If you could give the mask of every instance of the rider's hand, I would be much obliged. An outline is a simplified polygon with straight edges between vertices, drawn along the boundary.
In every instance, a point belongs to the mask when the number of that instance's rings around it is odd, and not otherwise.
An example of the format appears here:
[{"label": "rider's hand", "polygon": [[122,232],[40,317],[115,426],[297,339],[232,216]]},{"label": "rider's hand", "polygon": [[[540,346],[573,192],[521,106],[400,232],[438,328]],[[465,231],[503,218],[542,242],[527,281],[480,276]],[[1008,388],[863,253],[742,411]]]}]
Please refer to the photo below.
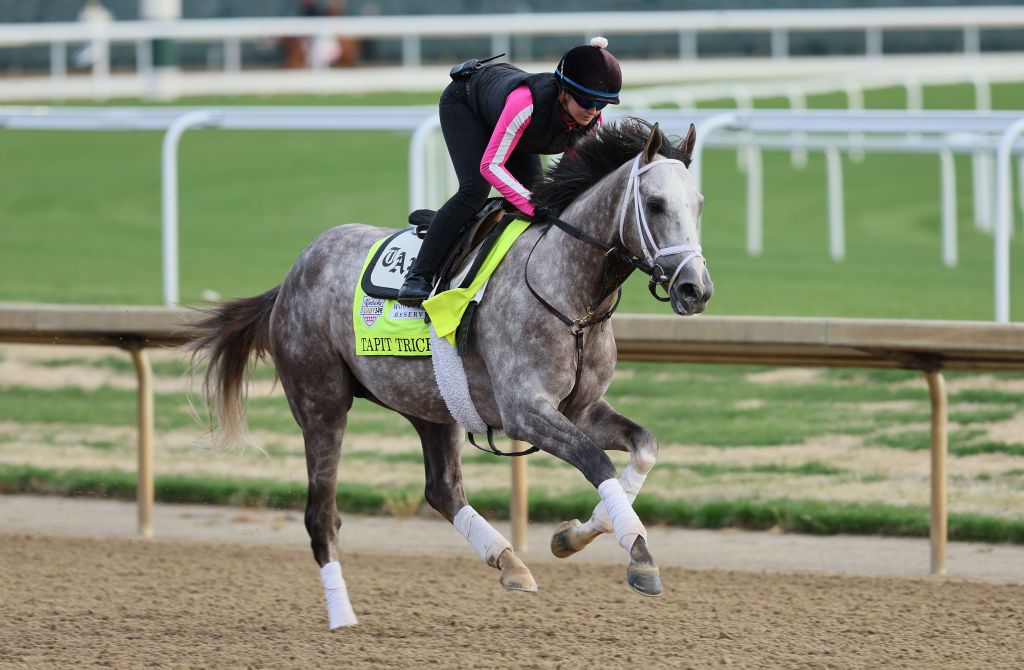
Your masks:
[{"label": "rider's hand", "polygon": [[547,206],[537,206],[535,210],[533,218],[537,223],[543,223],[548,221],[557,217],[553,209]]}]

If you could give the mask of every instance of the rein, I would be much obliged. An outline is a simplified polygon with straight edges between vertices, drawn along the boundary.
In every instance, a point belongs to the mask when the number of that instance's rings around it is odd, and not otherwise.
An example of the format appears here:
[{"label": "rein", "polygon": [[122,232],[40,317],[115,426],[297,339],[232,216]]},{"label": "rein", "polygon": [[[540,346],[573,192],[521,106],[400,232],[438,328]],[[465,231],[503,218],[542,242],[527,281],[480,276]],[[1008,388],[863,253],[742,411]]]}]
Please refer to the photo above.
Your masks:
[{"label": "rein", "polygon": [[[648,224],[640,201],[639,176],[657,165],[665,163],[684,163],[675,159],[660,159],[639,167],[643,154],[639,154],[633,163],[628,182],[619,207],[619,245],[605,243],[556,216],[531,218],[531,222],[546,224],[544,231],[535,242],[524,265],[524,282],[531,293],[541,305],[568,327],[575,339],[576,365],[574,384],[570,392],[559,405],[559,412],[563,411],[575,397],[581,379],[585,330],[609,319],[619,306],[622,294],[622,284],[635,269],[650,276],[649,291],[654,298],[662,302],[670,301],[670,296],[658,296],[657,287],[663,284],[667,292],[685,265],[697,258],[703,258],[700,245],[679,245],[663,248],[658,245]],[[529,280],[529,264],[535,250],[554,225],[570,236],[602,251],[605,259],[602,275],[602,287],[599,299],[588,306],[584,315],[573,319],[555,308],[536,291]],[[625,219],[631,197],[634,202],[634,211],[637,231],[644,260],[625,252],[624,229]],[[489,450],[477,445],[470,432],[469,441],[476,449],[502,456],[524,456],[539,450],[536,446],[517,452],[502,452],[493,444],[492,431],[489,427],[487,434]],[[662,256],[686,254],[670,278],[657,262]],[[606,311],[598,316],[597,308],[606,301],[613,291],[617,291],[616,302]]]},{"label": "rein", "polygon": [[[610,318],[620,304],[622,292],[621,285],[636,268],[650,276],[649,291],[659,301],[666,302],[671,298],[658,296],[657,287],[664,284],[667,291],[685,265],[696,258],[703,258],[700,245],[680,245],[663,248],[658,245],[648,224],[640,201],[639,176],[659,164],[684,163],[675,159],[659,159],[640,167],[642,153],[633,161],[628,182],[619,207],[619,245],[609,245],[559,218],[551,217],[546,219],[547,226],[534,244],[524,266],[524,279],[528,289],[543,306],[569,328],[575,339],[576,359],[575,381],[571,391],[560,405],[559,410],[566,408],[576,394],[582,372],[583,340],[585,330]],[[605,260],[600,298],[588,306],[583,316],[573,319],[556,309],[537,292],[529,281],[529,263],[535,250],[552,226],[604,252]],[[632,197],[637,230],[645,261],[625,252],[624,225],[629,202]],[[681,253],[686,255],[670,279],[657,262],[662,257]],[[614,289],[618,292],[615,302],[604,314],[598,315],[596,310],[611,294]],[[609,273],[609,261],[618,261],[620,270]]]}]

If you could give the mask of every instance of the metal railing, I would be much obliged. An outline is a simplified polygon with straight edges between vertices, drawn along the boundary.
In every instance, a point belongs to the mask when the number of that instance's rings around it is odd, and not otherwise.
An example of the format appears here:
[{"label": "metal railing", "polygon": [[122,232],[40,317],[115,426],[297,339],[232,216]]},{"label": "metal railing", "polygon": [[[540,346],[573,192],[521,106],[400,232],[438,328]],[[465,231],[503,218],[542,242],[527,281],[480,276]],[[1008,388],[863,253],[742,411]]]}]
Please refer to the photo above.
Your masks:
[{"label": "metal railing", "polygon": [[[705,110],[685,111],[657,109],[644,113],[671,133],[683,134],[691,121],[697,124],[699,141],[692,170],[699,183],[702,165],[700,155],[705,147],[737,147],[747,152],[747,244],[750,254],[760,253],[763,223],[760,150],[819,150],[827,156],[829,251],[834,260],[842,259],[845,252],[845,231],[840,150],[936,154],[939,158],[943,232],[943,260],[948,264],[956,260],[956,181],[952,157],[954,153],[987,154],[996,157],[994,260],[994,319],[1003,323],[1010,320],[1009,242],[1012,229],[1012,157],[1024,153],[1020,112],[943,112],[788,110]],[[171,108],[0,108],[0,128],[42,130],[165,130],[162,154],[163,295],[166,305],[178,303],[178,145],[185,131],[198,128],[234,130],[396,130],[412,132],[409,162],[409,188],[410,210],[440,204],[430,200],[450,193],[450,165],[444,152],[432,151],[429,143],[440,125],[433,107],[370,108],[334,108],[231,107],[205,109]],[[975,181],[975,200],[992,197],[986,182]],[[610,119],[625,112],[609,111]]]}]

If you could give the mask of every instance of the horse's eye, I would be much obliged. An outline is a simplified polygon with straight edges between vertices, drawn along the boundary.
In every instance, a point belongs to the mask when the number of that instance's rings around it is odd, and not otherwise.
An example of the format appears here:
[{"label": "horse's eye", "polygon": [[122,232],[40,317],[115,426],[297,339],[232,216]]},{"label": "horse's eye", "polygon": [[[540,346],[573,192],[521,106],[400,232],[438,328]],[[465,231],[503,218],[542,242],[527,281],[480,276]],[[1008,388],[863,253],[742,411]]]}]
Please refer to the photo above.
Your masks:
[{"label": "horse's eye", "polygon": [[656,198],[648,199],[647,206],[648,211],[652,214],[660,214],[664,212],[664,203],[660,199]]}]

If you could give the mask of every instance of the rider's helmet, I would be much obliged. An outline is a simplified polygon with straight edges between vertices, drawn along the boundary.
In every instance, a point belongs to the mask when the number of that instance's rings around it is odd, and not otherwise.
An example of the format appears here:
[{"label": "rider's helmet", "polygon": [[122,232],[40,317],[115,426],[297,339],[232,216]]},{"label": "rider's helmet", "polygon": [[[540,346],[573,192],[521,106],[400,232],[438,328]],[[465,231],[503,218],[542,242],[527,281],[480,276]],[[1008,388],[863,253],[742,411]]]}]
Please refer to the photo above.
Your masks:
[{"label": "rider's helmet", "polygon": [[555,76],[561,89],[571,93],[584,108],[593,105],[582,104],[589,101],[597,103],[602,107],[606,104],[618,104],[622,78],[619,64],[613,55],[606,50],[608,40],[602,37],[595,37],[587,44],[574,47],[565,53],[555,70]]}]

